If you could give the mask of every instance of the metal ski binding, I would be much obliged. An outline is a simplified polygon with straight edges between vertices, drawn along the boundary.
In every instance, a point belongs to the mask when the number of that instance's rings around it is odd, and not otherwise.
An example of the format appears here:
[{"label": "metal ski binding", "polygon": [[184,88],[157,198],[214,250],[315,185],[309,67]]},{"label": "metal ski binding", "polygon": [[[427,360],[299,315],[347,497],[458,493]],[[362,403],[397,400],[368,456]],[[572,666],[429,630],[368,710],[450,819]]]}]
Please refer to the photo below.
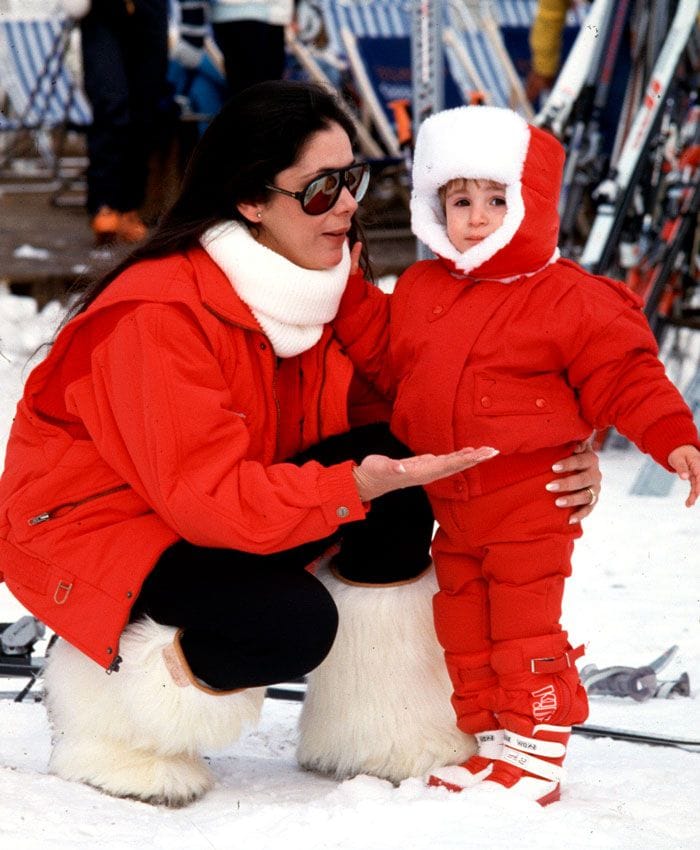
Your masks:
[{"label": "metal ski binding", "polygon": [[674,680],[659,680],[656,675],[671,661],[679,647],[674,645],[648,665],[639,667],[615,666],[599,669],[593,664],[585,666],[580,673],[582,683],[590,695],[630,696],[636,701],[642,702],[652,698],[669,698],[676,695],[690,696],[690,686],[688,674],[684,673]]},{"label": "metal ski binding", "polygon": [[32,652],[36,642],[44,636],[47,627],[33,616],[27,615],[22,617],[14,623],[0,623],[0,677],[20,677],[30,679],[25,687],[17,693],[2,693],[0,696],[8,696],[21,702],[37,680],[43,668],[43,659],[32,660]]}]

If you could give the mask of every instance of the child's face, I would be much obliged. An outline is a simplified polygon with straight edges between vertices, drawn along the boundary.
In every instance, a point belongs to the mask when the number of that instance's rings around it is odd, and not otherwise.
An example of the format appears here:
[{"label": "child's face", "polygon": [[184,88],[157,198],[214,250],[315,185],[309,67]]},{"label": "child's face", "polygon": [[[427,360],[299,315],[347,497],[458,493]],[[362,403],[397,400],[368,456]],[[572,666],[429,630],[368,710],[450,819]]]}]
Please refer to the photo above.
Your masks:
[{"label": "child's face", "polygon": [[505,197],[505,185],[490,181],[469,179],[451,181],[447,186],[445,196],[445,207],[447,234],[453,246],[462,253],[480,242],[500,227],[503,221],[507,208]]}]

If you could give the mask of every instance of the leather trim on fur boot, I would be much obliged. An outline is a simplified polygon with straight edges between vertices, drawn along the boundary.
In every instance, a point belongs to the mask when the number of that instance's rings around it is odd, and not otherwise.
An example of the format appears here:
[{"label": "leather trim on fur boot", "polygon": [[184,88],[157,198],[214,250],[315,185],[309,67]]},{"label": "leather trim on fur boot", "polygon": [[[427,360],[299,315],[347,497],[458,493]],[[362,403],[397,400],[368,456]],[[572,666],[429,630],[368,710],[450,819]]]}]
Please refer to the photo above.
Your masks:
[{"label": "leather trim on fur boot", "polygon": [[178,687],[163,660],[163,649],[172,644],[176,630],[145,618],[127,626],[120,639],[121,666],[109,676],[98,664],[62,639],[53,646],[45,667],[46,705],[53,731],[53,749],[49,769],[63,779],[85,782],[117,797],[127,797],[174,806],[184,805],[202,795],[213,782],[200,754],[227,746],[237,740],[244,729],[257,723],[263,702],[265,688],[249,689],[238,693],[214,697],[196,687]]},{"label": "leather trim on fur boot", "polygon": [[414,583],[421,580],[425,576],[434,569],[431,564],[422,572],[416,576],[406,579],[398,581],[382,583],[374,582],[359,582],[346,578],[339,573],[335,567],[331,566],[329,568],[334,577],[340,582],[344,584],[356,587],[377,588],[385,588],[398,587]]},{"label": "leather trim on fur boot", "polygon": [[182,628],[175,633],[172,643],[163,647],[163,661],[175,684],[179,687],[193,686],[206,693],[215,696],[220,696],[243,692],[244,688],[228,690],[221,690],[210,687],[194,675],[184,654],[181,643]]}]

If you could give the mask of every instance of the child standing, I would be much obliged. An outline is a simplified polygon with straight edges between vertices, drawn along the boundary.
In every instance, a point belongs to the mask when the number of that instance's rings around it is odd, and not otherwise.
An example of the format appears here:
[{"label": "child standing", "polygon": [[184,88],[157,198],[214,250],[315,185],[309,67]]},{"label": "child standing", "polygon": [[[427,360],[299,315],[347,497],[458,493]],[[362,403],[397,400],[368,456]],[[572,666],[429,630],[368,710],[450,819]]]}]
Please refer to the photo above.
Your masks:
[{"label": "child standing", "polygon": [[595,429],[613,425],[664,466],[692,483],[686,505],[694,504],[700,491],[700,445],[690,410],[667,377],[638,299],[620,283],[591,275],[574,263],[559,258],[557,202],[564,160],[562,145],[509,110],[478,106],[444,111],[423,122],[415,148],[412,231],[439,256],[408,268],[389,298],[354,274],[349,281],[334,328],[353,361],[393,403],[392,431],[416,453],[443,453],[465,444],[495,446],[502,454],[485,464],[426,486],[440,527],[432,546],[439,588],[434,604],[435,622],[454,690],[452,701],[460,730],[476,735],[479,751],[465,763],[434,770],[428,782],[457,790],[475,786],[506,789],[545,804],[559,798],[562,767],[571,726],[587,718],[587,699],[574,663],[584,648],[572,648],[560,623],[564,579],[570,574],[573,543],[581,530],[540,494],[555,461]]}]

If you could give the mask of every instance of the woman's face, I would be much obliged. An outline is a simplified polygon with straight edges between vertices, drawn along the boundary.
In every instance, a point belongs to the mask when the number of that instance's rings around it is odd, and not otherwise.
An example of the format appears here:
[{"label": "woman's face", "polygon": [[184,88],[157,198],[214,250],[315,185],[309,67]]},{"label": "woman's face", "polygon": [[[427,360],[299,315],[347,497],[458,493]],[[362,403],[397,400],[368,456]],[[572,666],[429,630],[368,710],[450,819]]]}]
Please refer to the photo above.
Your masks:
[{"label": "woman's face", "polygon": [[[274,192],[266,202],[253,205],[241,205],[240,211],[257,226],[259,242],[299,266],[310,269],[321,270],[332,268],[340,262],[352,218],[359,206],[345,185],[335,205],[325,213],[313,216],[305,213],[297,199]],[[295,164],[277,174],[274,180],[274,186],[292,192],[299,192],[323,172],[348,166],[353,163],[353,152],[349,138],[340,125],[333,123],[329,127],[313,134],[301,150],[301,155]]]}]

